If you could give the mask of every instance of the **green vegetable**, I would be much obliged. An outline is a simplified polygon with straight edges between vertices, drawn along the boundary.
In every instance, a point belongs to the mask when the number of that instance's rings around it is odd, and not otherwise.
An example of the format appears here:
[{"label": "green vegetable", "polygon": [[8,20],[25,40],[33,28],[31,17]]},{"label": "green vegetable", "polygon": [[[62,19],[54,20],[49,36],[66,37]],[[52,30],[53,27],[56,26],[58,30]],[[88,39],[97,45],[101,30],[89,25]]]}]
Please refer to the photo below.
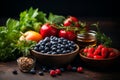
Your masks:
[{"label": "green vegetable", "polygon": [[[38,11],[38,9],[33,9],[32,7],[28,10],[26,10],[20,13],[20,19],[19,23],[20,21],[19,27],[22,32],[29,31],[27,30],[32,30],[39,31],[37,30],[36,30],[36,26],[39,27],[38,30],[40,27],[39,25],[40,25],[44,23],[45,23],[46,15],[46,14],[41,11]],[[40,24],[38,25],[34,25],[36,24]],[[34,29],[34,27],[35,27],[35,28]]]},{"label": "green vegetable", "polygon": [[18,39],[20,35],[18,30],[17,29],[19,22],[13,19],[8,19],[6,23],[6,26],[2,27],[0,27],[0,61],[4,61],[9,60],[16,59],[16,57],[20,55],[20,54],[15,51],[17,51],[16,44]]}]

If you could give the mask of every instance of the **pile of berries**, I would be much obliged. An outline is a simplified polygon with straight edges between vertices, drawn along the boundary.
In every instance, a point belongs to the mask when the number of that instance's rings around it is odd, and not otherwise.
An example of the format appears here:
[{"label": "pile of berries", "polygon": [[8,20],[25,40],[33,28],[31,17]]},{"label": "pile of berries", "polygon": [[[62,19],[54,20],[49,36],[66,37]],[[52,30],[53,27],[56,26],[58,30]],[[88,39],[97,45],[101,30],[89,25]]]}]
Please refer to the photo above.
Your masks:
[{"label": "pile of berries", "polygon": [[74,42],[72,41],[67,40],[67,39],[55,37],[56,36],[53,36],[49,37],[45,37],[44,39],[37,43],[35,47],[34,46],[34,50],[40,52],[44,54],[62,54],[69,53],[75,50],[76,48],[76,46]]},{"label": "pile of berries", "polygon": [[[81,73],[83,73],[83,67],[79,66],[77,67],[69,65],[65,67],[55,68],[51,68],[51,69],[45,66],[42,66],[42,67],[38,73],[40,76],[43,76],[45,72],[49,72],[50,76],[55,77],[55,76],[60,75],[63,73],[61,72],[69,71]],[[32,74],[36,74],[37,71],[35,69],[31,69],[29,73]]]},{"label": "pile of berries", "polygon": [[83,51],[83,55],[84,55],[89,58],[98,59],[111,58],[117,56],[117,53],[113,50],[115,49],[111,48],[105,46],[101,44],[99,45],[98,46],[94,48],[95,47],[86,47]]}]

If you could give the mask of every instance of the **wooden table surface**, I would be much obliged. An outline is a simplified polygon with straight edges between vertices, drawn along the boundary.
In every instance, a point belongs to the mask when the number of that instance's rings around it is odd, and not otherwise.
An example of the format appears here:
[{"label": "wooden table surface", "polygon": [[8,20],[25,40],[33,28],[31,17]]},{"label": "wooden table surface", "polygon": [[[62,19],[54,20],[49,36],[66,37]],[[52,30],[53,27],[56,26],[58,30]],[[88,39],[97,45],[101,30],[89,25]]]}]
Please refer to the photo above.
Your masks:
[{"label": "wooden table surface", "polygon": [[[51,77],[47,72],[42,76],[38,75],[38,73],[35,74],[35,75],[27,73],[23,73],[18,69],[18,65],[17,65],[16,61],[12,61],[8,62],[0,62],[0,80],[68,80],[66,79],[71,80],[120,80],[120,63],[117,64],[112,66],[113,67],[110,67],[106,69],[99,69],[91,68],[83,64],[80,64],[83,66],[84,70],[84,72],[83,73],[79,73],[70,71],[71,72],[67,71],[63,72],[61,76]],[[95,18],[97,19],[88,19],[87,18],[88,23],[99,21],[100,23],[100,27],[102,32],[103,32],[109,36],[110,36],[113,41],[113,42],[112,46],[117,49],[120,50],[120,38],[118,34],[119,34],[120,28],[118,21],[110,19],[99,19]],[[15,68],[18,72],[17,76],[16,74],[15,76],[12,72]],[[1,21],[3,21],[4,20],[0,20],[1,23],[5,23]],[[86,19],[82,19],[85,20],[86,20]]]}]

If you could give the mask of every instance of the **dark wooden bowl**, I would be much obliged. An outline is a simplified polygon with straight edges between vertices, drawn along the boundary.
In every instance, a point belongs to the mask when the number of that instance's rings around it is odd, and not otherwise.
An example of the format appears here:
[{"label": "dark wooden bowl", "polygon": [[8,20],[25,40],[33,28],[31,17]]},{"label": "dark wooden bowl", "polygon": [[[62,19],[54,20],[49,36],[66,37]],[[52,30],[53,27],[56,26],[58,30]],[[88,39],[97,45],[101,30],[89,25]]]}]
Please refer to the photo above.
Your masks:
[{"label": "dark wooden bowl", "polygon": [[120,53],[119,50],[115,49],[113,49],[117,54],[117,56],[110,58],[101,59],[97,59],[89,58],[85,56],[82,54],[83,50],[84,49],[82,49],[79,54],[80,55],[80,59],[84,62],[85,65],[92,67],[101,68],[105,68],[109,67],[114,66],[114,63],[115,65],[118,61],[120,57]]},{"label": "dark wooden bowl", "polygon": [[73,61],[73,60],[79,52],[79,47],[76,43],[76,47],[77,47],[75,51],[69,53],[63,54],[44,54],[40,52],[34,51],[36,50],[31,50],[30,52],[33,56],[37,58],[37,59],[41,64],[45,64],[56,65],[64,65],[69,63]]}]

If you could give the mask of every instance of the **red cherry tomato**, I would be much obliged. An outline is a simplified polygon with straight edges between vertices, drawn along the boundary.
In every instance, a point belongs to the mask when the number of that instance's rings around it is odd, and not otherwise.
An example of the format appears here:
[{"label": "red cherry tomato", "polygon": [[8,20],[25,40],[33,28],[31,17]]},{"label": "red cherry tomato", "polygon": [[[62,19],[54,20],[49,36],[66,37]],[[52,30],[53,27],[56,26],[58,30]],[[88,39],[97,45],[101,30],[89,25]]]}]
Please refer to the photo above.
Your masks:
[{"label": "red cherry tomato", "polygon": [[93,54],[96,55],[100,55],[101,51],[100,49],[96,49]]},{"label": "red cherry tomato", "polygon": [[99,45],[98,45],[97,49],[101,49],[100,50],[105,46],[101,44]]},{"label": "red cherry tomato", "polygon": [[89,58],[93,58],[94,55],[91,53],[87,53],[86,57],[87,56]]},{"label": "red cherry tomato", "polygon": [[109,54],[109,58],[115,57],[116,55],[116,53],[114,52],[110,52]]},{"label": "red cherry tomato", "polygon": [[93,47],[89,47],[91,48],[88,48],[88,53],[92,53],[92,55],[95,50]]},{"label": "red cherry tomato", "polygon": [[86,48],[82,51],[85,53],[89,52],[88,51],[88,49]]},{"label": "red cherry tomato", "polygon": [[94,55],[93,58],[96,59],[104,59],[104,57],[99,55]]},{"label": "red cherry tomato", "polygon": [[108,48],[104,47],[101,49],[101,56],[105,58],[107,57],[108,53]]}]

